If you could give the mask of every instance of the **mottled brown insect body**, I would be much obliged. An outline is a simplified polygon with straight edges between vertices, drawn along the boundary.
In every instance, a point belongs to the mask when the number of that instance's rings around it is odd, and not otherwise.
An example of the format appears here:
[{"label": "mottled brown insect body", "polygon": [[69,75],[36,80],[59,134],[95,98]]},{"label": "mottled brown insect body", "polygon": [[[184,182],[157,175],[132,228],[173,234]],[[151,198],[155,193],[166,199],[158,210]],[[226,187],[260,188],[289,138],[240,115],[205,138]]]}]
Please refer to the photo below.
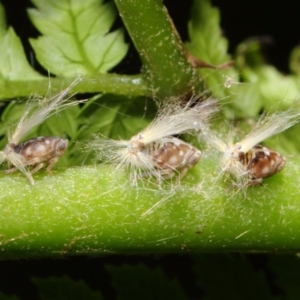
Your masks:
[{"label": "mottled brown insect body", "polygon": [[254,185],[260,184],[263,180],[263,178],[271,176],[279,172],[284,168],[286,160],[282,155],[275,151],[269,148],[259,145],[255,145],[251,150],[246,153],[240,152],[239,157],[240,162],[244,165],[249,173],[250,179],[249,184]]},{"label": "mottled brown insect body", "polygon": [[[48,164],[47,171],[51,174],[51,170],[60,157],[64,154],[68,146],[68,140],[57,137],[36,137],[38,138],[31,139],[19,145],[16,145],[12,143],[8,144],[8,147],[16,153],[19,154],[22,159],[22,163],[26,166],[33,166],[35,167],[31,170],[31,174],[35,173],[45,165],[43,164]],[[16,168],[12,169],[7,172],[12,172],[16,170]]]},{"label": "mottled brown insect body", "polygon": [[177,183],[184,177],[188,170],[196,165],[199,161],[201,157],[201,151],[192,146],[192,145],[174,137],[166,137],[155,141],[147,145],[144,150],[147,154],[151,156],[154,164],[164,178],[170,178],[174,176],[177,172],[180,174],[177,179]]}]

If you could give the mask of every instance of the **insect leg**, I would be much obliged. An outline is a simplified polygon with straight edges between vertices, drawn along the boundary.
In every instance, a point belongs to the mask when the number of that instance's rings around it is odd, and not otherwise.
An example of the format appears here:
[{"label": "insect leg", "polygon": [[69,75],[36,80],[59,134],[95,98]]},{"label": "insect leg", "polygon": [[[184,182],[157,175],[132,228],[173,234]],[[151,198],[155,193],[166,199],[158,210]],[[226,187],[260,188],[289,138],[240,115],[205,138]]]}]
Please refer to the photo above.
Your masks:
[{"label": "insect leg", "polygon": [[52,171],[51,171],[53,167],[57,162],[59,158],[60,157],[55,157],[49,161],[49,164],[47,168],[46,169],[49,174],[52,174]]},{"label": "insect leg", "polygon": [[262,183],[263,179],[264,178],[251,178],[248,183],[248,184],[253,186],[260,185]]},{"label": "insect leg", "polygon": [[14,167],[9,169],[8,169],[4,171],[6,174],[12,173],[18,170],[18,168]]},{"label": "insect leg", "polygon": [[32,174],[33,174],[40,170],[44,165],[44,163],[40,163],[36,165],[37,166],[33,168],[30,172]]}]

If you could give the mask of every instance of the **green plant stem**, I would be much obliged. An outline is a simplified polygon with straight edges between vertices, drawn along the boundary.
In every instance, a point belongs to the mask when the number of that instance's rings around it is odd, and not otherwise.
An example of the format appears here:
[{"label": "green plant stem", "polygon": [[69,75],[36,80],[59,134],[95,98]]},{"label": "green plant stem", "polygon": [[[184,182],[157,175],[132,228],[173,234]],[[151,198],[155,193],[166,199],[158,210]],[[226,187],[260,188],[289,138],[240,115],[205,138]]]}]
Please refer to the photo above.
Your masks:
[{"label": "green plant stem", "polygon": [[[82,93],[109,93],[132,96],[137,96],[146,95],[147,88],[141,75],[137,75],[131,76],[127,75],[107,74],[103,74],[89,79],[84,78],[72,91]],[[30,81],[0,81],[0,98],[3,99],[21,97],[30,95],[34,92],[38,94],[43,95],[49,92],[49,87],[51,87],[51,93],[54,94],[69,86],[74,80],[74,78],[45,78],[45,79]]]},{"label": "green plant stem", "polygon": [[[31,187],[22,173],[1,175],[0,186],[1,190],[0,209],[0,259],[51,256],[61,256],[78,254],[97,255],[120,253],[157,253],[195,251],[255,251],[300,252],[300,229],[299,173],[300,158],[292,158],[281,173],[265,180],[263,186],[249,187],[246,194],[228,189],[228,182],[216,181],[217,172],[214,159],[205,159],[190,172],[183,181],[181,187],[174,188],[168,184],[160,189],[154,184],[144,183],[133,187],[127,182],[128,174],[122,171],[117,171],[111,166],[96,166],[72,168],[65,170],[56,169],[52,177],[43,172],[35,174],[36,185]],[[158,201],[160,205],[145,215]]]},{"label": "green plant stem", "polygon": [[126,27],[139,53],[144,66],[143,73],[149,85],[150,92],[161,98],[166,97],[180,96],[187,93],[201,83],[197,73],[187,61],[187,52],[161,0],[116,0],[115,2]]}]

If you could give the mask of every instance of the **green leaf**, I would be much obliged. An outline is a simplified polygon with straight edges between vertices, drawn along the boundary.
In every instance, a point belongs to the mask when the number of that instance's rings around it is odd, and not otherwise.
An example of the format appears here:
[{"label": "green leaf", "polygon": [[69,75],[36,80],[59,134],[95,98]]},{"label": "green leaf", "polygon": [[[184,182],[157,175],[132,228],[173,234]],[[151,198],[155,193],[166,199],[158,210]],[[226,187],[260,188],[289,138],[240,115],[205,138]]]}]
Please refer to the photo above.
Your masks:
[{"label": "green leaf", "polygon": [[300,89],[299,85],[293,76],[289,75],[288,76],[281,74],[275,67],[266,65],[262,67],[255,69],[254,72],[257,77],[257,80],[259,88],[259,93],[265,106],[269,111],[273,111],[279,109],[285,109],[291,106],[295,101],[299,97]]},{"label": "green leaf", "polygon": [[32,69],[26,58],[22,44],[20,40],[12,28],[6,29],[5,20],[5,15],[3,6],[0,3],[0,67],[0,84],[6,80],[16,80],[23,81],[34,80],[42,78],[42,76]]},{"label": "green leaf", "polygon": [[228,46],[228,42],[222,35],[219,23],[220,23],[220,14],[218,9],[211,6],[210,0],[195,0],[191,12],[191,20],[188,24],[189,36],[191,40],[187,45],[190,52],[197,57],[205,61],[216,65],[224,63],[230,60],[230,57],[227,53]]},{"label": "green leaf", "polygon": [[[220,15],[219,10],[211,5],[210,0],[195,0],[191,12],[191,19],[188,24],[190,42],[187,43],[187,47],[191,54],[200,59],[214,65],[219,65],[224,63],[230,61],[231,57],[227,52],[228,48],[228,40],[222,36],[222,32],[220,26]],[[256,101],[256,88],[251,86],[239,83],[240,79],[238,71],[235,68],[231,67],[226,69],[200,69],[199,72],[203,76],[206,88],[208,87],[215,97],[230,104],[226,106],[234,107],[234,117],[256,116],[261,108],[261,104]],[[232,112],[225,111],[226,116],[231,118]],[[228,84],[229,80],[233,83]]]},{"label": "green leaf", "polygon": [[108,266],[107,267],[113,278],[113,282],[112,283],[115,289],[118,293],[118,299],[147,299],[151,300],[156,299],[188,299],[177,280],[168,278],[160,268],[153,270],[150,269],[144,265],[140,264],[136,266],[124,265],[120,267]]},{"label": "green leaf", "polygon": [[198,282],[200,286],[205,292],[209,300],[229,299],[234,300],[260,299],[264,300],[269,299],[274,299],[271,295],[271,293],[265,277],[261,272],[255,271],[243,255],[238,257],[221,254],[205,254],[203,255],[195,256],[195,265],[194,269],[198,277]]},{"label": "green leaf", "polygon": [[62,111],[46,120],[45,122],[38,127],[37,131],[38,135],[42,135],[67,137],[67,136],[73,139],[75,138],[78,130],[78,127],[80,123],[77,117],[79,116],[80,110],[79,106],[74,106]]},{"label": "green leaf", "polygon": [[[296,75],[283,75],[274,67],[263,63],[258,57],[261,55],[250,49],[250,53],[244,53],[239,55],[238,60],[243,61],[243,65],[241,68],[241,72],[244,79],[251,86],[255,87],[257,94],[253,101],[260,103],[264,108],[271,112],[280,109],[286,109],[294,104],[300,92],[299,79]],[[260,52],[259,47],[255,51]]]},{"label": "green leaf", "polygon": [[280,109],[285,109],[291,106],[299,96],[300,90],[299,79],[294,75],[284,75],[281,73],[273,66],[265,64],[264,59],[261,53],[261,46],[259,41],[255,40],[249,40],[239,44],[237,51],[237,63],[241,71],[243,79],[250,85],[254,85],[257,92],[256,100],[263,105],[263,107],[269,111],[274,111]]},{"label": "green leaf", "polygon": [[11,101],[7,106],[1,116],[1,120],[4,124],[6,126],[1,126],[2,128],[4,127],[8,128],[17,124],[20,119],[24,113],[26,109],[26,103],[22,103],[15,101]]},{"label": "green leaf", "polygon": [[[284,109],[290,106],[298,96],[300,91],[298,82],[296,76],[285,76],[279,73],[274,67],[266,65],[261,54],[261,47],[259,41],[251,39],[240,44],[237,51],[237,58],[236,60],[238,69],[241,74],[237,75],[238,71],[233,68],[223,70],[212,70],[202,69],[199,71],[204,77],[204,81],[213,94],[220,99],[225,99],[230,104],[226,106],[234,109],[232,111],[224,110],[228,118],[247,117],[255,117],[263,108],[273,112],[276,109]],[[192,12],[192,18],[189,24],[189,35],[191,40],[187,45],[190,52],[195,56],[215,65],[223,63],[230,59],[227,53],[227,40],[223,37],[219,26],[220,20],[219,12],[216,8],[212,7],[209,0],[195,0]],[[229,79],[234,82],[230,88],[226,88],[225,81]],[[243,84],[239,83],[240,76],[243,80]],[[281,105],[273,106],[278,103]]]},{"label": "green leaf", "polygon": [[115,66],[123,59],[126,54],[128,49],[128,45],[124,43],[124,39],[122,31],[118,30],[108,33],[114,21],[116,14],[112,3],[102,4],[103,1],[95,0],[89,0],[85,1],[75,0],[71,1],[65,0],[60,1],[32,0],[37,9],[29,9],[28,11],[30,18],[35,26],[44,35],[38,38],[29,40],[36,54],[38,60],[44,68],[57,75],[68,76],[73,76],[77,73],[84,75],[93,75],[106,72]]},{"label": "green leaf", "polygon": [[39,299],[44,300],[77,300],[75,299],[82,300],[82,299],[89,300],[100,300],[104,299],[99,291],[96,292],[91,290],[84,281],[81,280],[77,282],[72,280],[67,277],[58,278],[54,277],[51,277],[47,279],[33,278],[31,279],[34,284],[38,289],[39,293]]},{"label": "green leaf", "polygon": [[[79,141],[85,139],[95,133],[100,134],[109,138],[122,139],[126,139],[136,134],[147,126],[156,114],[154,113],[155,107],[154,102],[149,102],[143,97],[139,97],[129,102],[125,97],[110,95],[103,95],[90,100],[84,107],[81,113],[81,117],[84,121],[84,124],[78,136]],[[147,110],[145,113],[145,106]],[[144,113],[146,116],[142,117]]]}]

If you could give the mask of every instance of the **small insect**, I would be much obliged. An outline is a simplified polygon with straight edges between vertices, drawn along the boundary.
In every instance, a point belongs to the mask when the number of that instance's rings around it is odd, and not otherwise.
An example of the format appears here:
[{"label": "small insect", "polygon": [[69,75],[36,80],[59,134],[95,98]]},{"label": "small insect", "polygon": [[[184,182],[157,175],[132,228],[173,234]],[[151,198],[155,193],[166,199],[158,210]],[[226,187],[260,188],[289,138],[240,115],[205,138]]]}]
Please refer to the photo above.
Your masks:
[{"label": "small insect", "polygon": [[128,141],[122,140],[118,141],[112,140],[97,140],[91,143],[92,148],[96,149],[98,158],[103,161],[111,162],[119,168],[128,168],[131,172],[131,178],[134,183],[140,178],[147,176],[154,175],[160,183],[162,179],[172,178],[178,173],[177,184],[184,177],[188,170],[197,164],[201,157],[201,151],[180,139],[172,136],[172,135],[189,132],[193,130],[199,130],[210,118],[218,109],[216,100],[209,100],[195,104],[192,108],[190,102],[184,107],[171,105],[163,108],[158,116],[146,129],[134,136]]},{"label": "small insect", "polygon": [[[64,154],[68,146],[68,140],[57,137],[36,137],[38,138],[31,139],[19,145],[16,145],[12,143],[9,143],[4,151],[6,155],[11,154],[8,152],[14,152],[22,158],[22,164],[25,166],[36,166],[29,173],[33,174],[39,170],[48,162],[47,172],[51,174],[51,170],[60,157]],[[17,171],[17,166],[6,171],[6,173]]]},{"label": "small insect", "polygon": [[241,163],[245,165],[249,173],[250,180],[248,184],[256,185],[262,183],[263,178],[271,176],[279,172],[284,168],[286,161],[284,157],[276,151],[266,147],[259,145],[255,145],[247,154],[241,155],[240,159]]},{"label": "small insect", "polygon": [[162,178],[165,179],[171,178],[177,174],[175,173],[179,173],[177,179],[177,184],[185,176],[188,170],[196,165],[199,161],[201,157],[201,151],[197,149],[190,144],[183,141],[181,139],[169,136],[154,141],[146,145],[139,150],[145,157],[149,157],[153,165],[151,168],[154,175],[160,179]]},{"label": "small insect", "polygon": [[269,177],[279,172],[284,168],[286,161],[282,155],[270,148],[259,145],[260,142],[281,132],[296,124],[300,119],[300,111],[291,108],[286,111],[264,116],[263,115],[252,131],[240,142],[227,144],[217,137],[214,133],[207,129],[202,132],[201,138],[205,140],[215,148],[223,153],[222,160],[222,173],[230,173],[235,177],[237,185],[241,187],[248,185],[257,185],[262,183],[264,177]]},{"label": "small insect", "polygon": [[[48,164],[47,171],[51,174],[51,170],[60,157],[64,154],[68,146],[68,140],[57,137],[39,137],[28,140],[20,144],[20,142],[28,133],[32,128],[41,123],[50,116],[66,108],[85,101],[85,100],[66,102],[72,97],[68,95],[70,90],[82,79],[78,78],[66,89],[52,97],[43,99],[42,103],[38,105],[37,101],[29,104],[22,117],[12,134],[8,134],[8,142],[3,151],[0,151],[0,163],[6,160],[14,167],[6,171],[6,173],[10,173],[19,170],[25,174],[33,186],[34,184],[32,174],[38,171],[46,164]],[[27,169],[32,166],[31,170]]]},{"label": "small insect", "polygon": [[227,150],[230,149],[225,150],[223,160],[224,160],[225,170],[228,169],[228,171],[236,177],[237,181],[241,183],[240,185],[243,186],[245,182],[249,185],[256,185],[261,184],[264,178],[272,176],[279,172],[284,168],[286,161],[284,157],[276,151],[264,146],[256,145],[251,149],[247,152],[243,152],[239,150],[241,144],[237,143],[234,147],[236,148],[235,151],[230,153],[228,159],[228,154]]}]

